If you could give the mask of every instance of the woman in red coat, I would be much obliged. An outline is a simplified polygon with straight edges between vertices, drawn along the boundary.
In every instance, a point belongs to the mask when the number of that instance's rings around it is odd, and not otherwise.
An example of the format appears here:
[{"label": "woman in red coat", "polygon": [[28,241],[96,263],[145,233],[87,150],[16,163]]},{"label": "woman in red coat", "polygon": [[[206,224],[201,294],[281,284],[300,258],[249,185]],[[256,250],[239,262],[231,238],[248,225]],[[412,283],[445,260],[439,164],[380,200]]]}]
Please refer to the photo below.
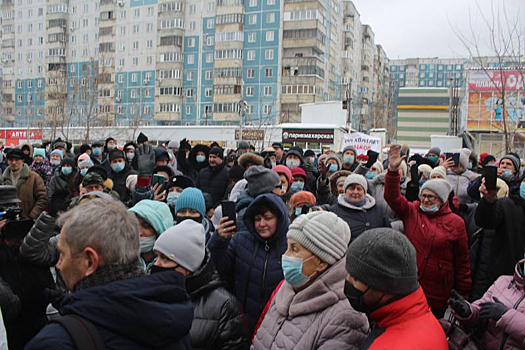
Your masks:
[{"label": "woman in red coat", "polygon": [[400,154],[400,145],[393,145],[389,151],[389,169],[386,175],[384,197],[388,204],[398,215],[404,223],[404,233],[414,246],[417,254],[418,277],[433,313],[438,318],[442,318],[447,307],[447,301],[451,294],[452,289],[456,289],[462,296],[467,296],[471,287],[470,266],[467,234],[464,222],[460,217],[452,212],[447,201],[451,188],[446,180],[438,179],[429,180],[420,188],[419,201],[409,202],[400,194],[400,180],[398,169],[404,158]]}]

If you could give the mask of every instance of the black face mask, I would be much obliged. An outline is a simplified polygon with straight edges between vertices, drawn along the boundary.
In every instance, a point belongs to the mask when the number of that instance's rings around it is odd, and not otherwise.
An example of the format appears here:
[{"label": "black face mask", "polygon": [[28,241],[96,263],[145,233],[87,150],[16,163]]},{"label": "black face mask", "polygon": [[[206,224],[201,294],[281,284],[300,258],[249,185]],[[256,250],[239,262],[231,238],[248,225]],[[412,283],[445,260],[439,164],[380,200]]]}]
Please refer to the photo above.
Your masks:
[{"label": "black face mask", "polygon": [[353,284],[347,281],[345,281],[344,289],[344,293],[354,310],[367,314],[370,314],[375,311],[380,307],[380,303],[384,295],[384,293],[381,297],[374,305],[365,305],[363,302],[363,296],[367,293],[370,288],[369,287],[363,292],[353,286]]},{"label": "black face mask", "polygon": [[170,267],[168,268],[155,265],[153,265],[150,270],[150,273],[152,274],[161,273],[159,272],[175,271],[173,270],[180,266],[181,265],[177,265],[173,267]]},{"label": "black face mask", "polygon": [[176,219],[176,223],[179,224],[184,221],[190,219],[188,220],[192,220],[198,223],[202,224],[202,217],[197,218],[187,217],[178,217],[177,215]]}]

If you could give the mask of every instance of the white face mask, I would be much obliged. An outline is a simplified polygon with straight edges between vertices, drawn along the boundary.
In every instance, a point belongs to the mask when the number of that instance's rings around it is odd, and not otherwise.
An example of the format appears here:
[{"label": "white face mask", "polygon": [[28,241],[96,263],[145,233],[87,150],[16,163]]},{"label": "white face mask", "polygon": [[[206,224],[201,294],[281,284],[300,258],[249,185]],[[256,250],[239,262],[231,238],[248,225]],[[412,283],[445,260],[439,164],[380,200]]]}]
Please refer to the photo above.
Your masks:
[{"label": "white face mask", "polygon": [[300,160],[291,159],[287,159],[286,161],[286,165],[289,169],[293,169],[299,167],[300,165]]}]

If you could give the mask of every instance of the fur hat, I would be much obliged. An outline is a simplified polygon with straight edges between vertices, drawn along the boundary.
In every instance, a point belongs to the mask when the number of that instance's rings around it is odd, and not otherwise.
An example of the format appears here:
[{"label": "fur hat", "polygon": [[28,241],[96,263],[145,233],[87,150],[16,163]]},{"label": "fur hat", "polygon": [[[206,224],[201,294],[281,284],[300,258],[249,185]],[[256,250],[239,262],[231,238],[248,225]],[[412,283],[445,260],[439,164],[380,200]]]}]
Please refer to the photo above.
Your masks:
[{"label": "fur hat", "polygon": [[241,155],[238,159],[238,164],[242,167],[246,169],[247,164],[253,165],[257,165],[262,166],[264,165],[264,159],[260,156],[256,154],[249,152]]}]

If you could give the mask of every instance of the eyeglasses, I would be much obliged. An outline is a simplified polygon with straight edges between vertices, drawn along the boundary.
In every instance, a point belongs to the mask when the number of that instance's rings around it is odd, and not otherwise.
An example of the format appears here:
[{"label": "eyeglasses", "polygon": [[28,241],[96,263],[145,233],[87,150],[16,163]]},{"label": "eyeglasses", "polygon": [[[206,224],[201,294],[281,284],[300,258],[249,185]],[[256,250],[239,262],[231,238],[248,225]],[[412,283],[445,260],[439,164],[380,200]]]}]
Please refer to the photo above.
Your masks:
[{"label": "eyeglasses", "polygon": [[421,200],[428,199],[426,200],[433,201],[437,199],[437,197],[436,196],[427,194],[421,194],[420,197]]}]

